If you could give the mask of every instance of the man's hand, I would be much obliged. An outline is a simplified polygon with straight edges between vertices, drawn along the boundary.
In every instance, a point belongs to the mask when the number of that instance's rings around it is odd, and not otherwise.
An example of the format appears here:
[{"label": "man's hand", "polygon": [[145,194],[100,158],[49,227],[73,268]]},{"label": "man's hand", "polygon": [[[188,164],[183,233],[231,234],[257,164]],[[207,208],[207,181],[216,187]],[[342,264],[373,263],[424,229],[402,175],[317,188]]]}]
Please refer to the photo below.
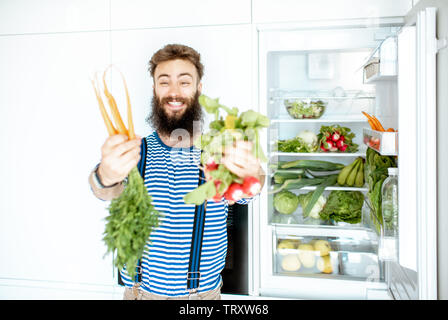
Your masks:
[{"label": "man's hand", "polygon": [[260,162],[252,153],[252,143],[247,141],[237,141],[234,147],[228,147],[224,150],[224,154],[220,162],[225,165],[231,172],[242,178],[250,176],[255,176],[260,182],[262,188],[265,180],[265,173],[261,167]]},{"label": "man's hand", "polygon": [[107,138],[101,149],[102,159],[97,171],[102,184],[106,186],[109,186],[122,181],[127,177],[129,173],[138,163],[140,159],[140,153],[141,137],[137,136],[136,139],[129,140],[127,136],[122,134],[117,134]]}]

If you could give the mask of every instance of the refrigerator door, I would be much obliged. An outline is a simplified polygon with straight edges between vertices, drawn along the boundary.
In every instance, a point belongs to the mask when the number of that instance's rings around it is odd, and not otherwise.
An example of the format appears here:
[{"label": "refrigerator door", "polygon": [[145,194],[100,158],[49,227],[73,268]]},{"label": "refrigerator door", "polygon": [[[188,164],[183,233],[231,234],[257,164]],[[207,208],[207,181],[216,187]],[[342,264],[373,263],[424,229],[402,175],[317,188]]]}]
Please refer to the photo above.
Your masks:
[{"label": "refrigerator door", "polygon": [[437,50],[436,27],[436,8],[428,8],[418,12],[415,24],[404,27],[398,35],[398,71],[399,121],[399,152],[398,165],[400,169],[399,180],[399,254],[397,263],[389,262],[386,266],[386,276],[389,288],[396,299],[437,299],[437,274],[436,175],[436,56]]}]

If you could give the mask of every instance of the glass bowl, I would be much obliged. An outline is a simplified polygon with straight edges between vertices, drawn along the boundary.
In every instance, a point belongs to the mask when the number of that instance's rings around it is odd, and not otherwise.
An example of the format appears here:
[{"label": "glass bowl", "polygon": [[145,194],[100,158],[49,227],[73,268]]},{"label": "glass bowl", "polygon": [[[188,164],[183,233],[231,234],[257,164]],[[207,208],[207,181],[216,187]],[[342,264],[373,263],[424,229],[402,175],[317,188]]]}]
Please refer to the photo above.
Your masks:
[{"label": "glass bowl", "polygon": [[284,104],[288,113],[292,118],[297,119],[316,119],[320,118],[323,114],[327,105],[327,102],[321,100],[301,99],[288,99],[284,100]]}]

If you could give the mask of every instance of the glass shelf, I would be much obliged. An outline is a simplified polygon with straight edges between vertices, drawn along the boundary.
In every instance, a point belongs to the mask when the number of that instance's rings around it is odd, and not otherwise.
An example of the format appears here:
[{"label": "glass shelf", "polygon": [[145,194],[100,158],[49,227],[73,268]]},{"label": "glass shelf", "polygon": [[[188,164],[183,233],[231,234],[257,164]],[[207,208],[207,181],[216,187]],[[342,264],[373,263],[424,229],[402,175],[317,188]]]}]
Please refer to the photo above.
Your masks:
[{"label": "glass shelf", "polygon": [[325,115],[318,119],[293,119],[289,116],[284,115],[274,119],[271,119],[271,124],[278,123],[295,123],[300,124],[309,123],[339,123],[337,124],[344,123],[366,123],[367,121],[365,117],[349,115],[343,117],[339,116],[331,116],[329,117]]},{"label": "glass shelf", "polygon": [[337,87],[332,90],[315,90],[311,91],[295,90],[290,90],[271,88],[269,89],[270,99],[274,101],[280,100],[291,99],[297,99],[324,100],[340,100],[363,99],[376,99],[375,94],[371,92],[362,91],[358,90],[345,90],[341,87]]},{"label": "glass shelf", "polygon": [[358,157],[360,156],[365,157],[365,150],[361,150],[355,153],[337,152],[325,152],[303,153],[281,152],[272,152],[270,153],[270,157],[316,157],[314,156],[321,157]]}]

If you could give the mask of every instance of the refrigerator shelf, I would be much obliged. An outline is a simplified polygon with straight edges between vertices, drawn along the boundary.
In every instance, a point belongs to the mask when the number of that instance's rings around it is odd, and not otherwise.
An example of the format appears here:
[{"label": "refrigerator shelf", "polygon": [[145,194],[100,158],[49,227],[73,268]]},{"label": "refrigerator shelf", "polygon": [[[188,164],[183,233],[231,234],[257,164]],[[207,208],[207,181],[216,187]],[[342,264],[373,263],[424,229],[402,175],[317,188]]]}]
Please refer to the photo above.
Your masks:
[{"label": "refrigerator shelf", "polygon": [[384,132],[373,130],[369,128],[363,128],[363,141],[366,146],[378,152],[382,155],[393,156],[398,156],[398,132]]},{"label": "refrigerator shelf", "polygon": [[271,124],[277,123],[281,124],[282,123],[294,123],[298,124],[311,123],[365,123],[367,122],[366,117],[362,118],[358,116],[352,116],[348,115],[343,117],[326,117],[324,116],[320,118],[316,119],[293,119],[290,117],[279,117],[275,119],[271,119]]},{"label": "refrigerator shelf", "polygon": [[351,225],[332,222],[332,225],[318,224],[278,224],[274,223],[272,224],[273,232],[286,238],[308,237],[312,237],[319,238],[317,237],[345,238],[366,241],[374,245],[379,239],[378,235],[368,226],[361,223]]},{"label": "refrigerator shelf", "polygon": [[[354,187],[336,186],[330,186],[325,188],[325,190],[331,191],[335,190],[352,191],[368,192],[368,188],[367,186],[361,187]],[[301,189],[302,190],[314,190],[318,187],[314,186],[308,186]]]},{"label": "refrigerator shelf", "polygon": [[288,95],[284,95],[280,96],[270,97],[270,103],[274,103],[274,101],[285,100],[297,99],[298,100],[351,100],[366,99],[371,100],[377,98],[373,95],[369,95],[349,96],[314,96]]},{"label": "refrigerator shelf", "polygon": [[303,153],[281,152],[272,152],[270,153],[270,157],[312,157],[310,156],[325,157],[365,157],[365,148],[364,150],[360,148],[359,152],[354,153],[334,152],[323,152]]},{"label": "refrigerator shelf", "polygon": [[[330,191],[336,190],[349,191],[353,191],[368,192],[368,187],[369,186],[365,185],[362,187],[352,187],[335,185],[333,186],[329,186],[325,188],[325,190]],[[296,190],[300,190],[309,191],[314,190],[318,187],[316,186],[307,186],[299,189],[293,189],[295,188],[289,189],[287,189],[292,191]],[[271,184],[270,191],[272,191],[275,184]],[[271,178],[274,175],[270,175]]]}]

